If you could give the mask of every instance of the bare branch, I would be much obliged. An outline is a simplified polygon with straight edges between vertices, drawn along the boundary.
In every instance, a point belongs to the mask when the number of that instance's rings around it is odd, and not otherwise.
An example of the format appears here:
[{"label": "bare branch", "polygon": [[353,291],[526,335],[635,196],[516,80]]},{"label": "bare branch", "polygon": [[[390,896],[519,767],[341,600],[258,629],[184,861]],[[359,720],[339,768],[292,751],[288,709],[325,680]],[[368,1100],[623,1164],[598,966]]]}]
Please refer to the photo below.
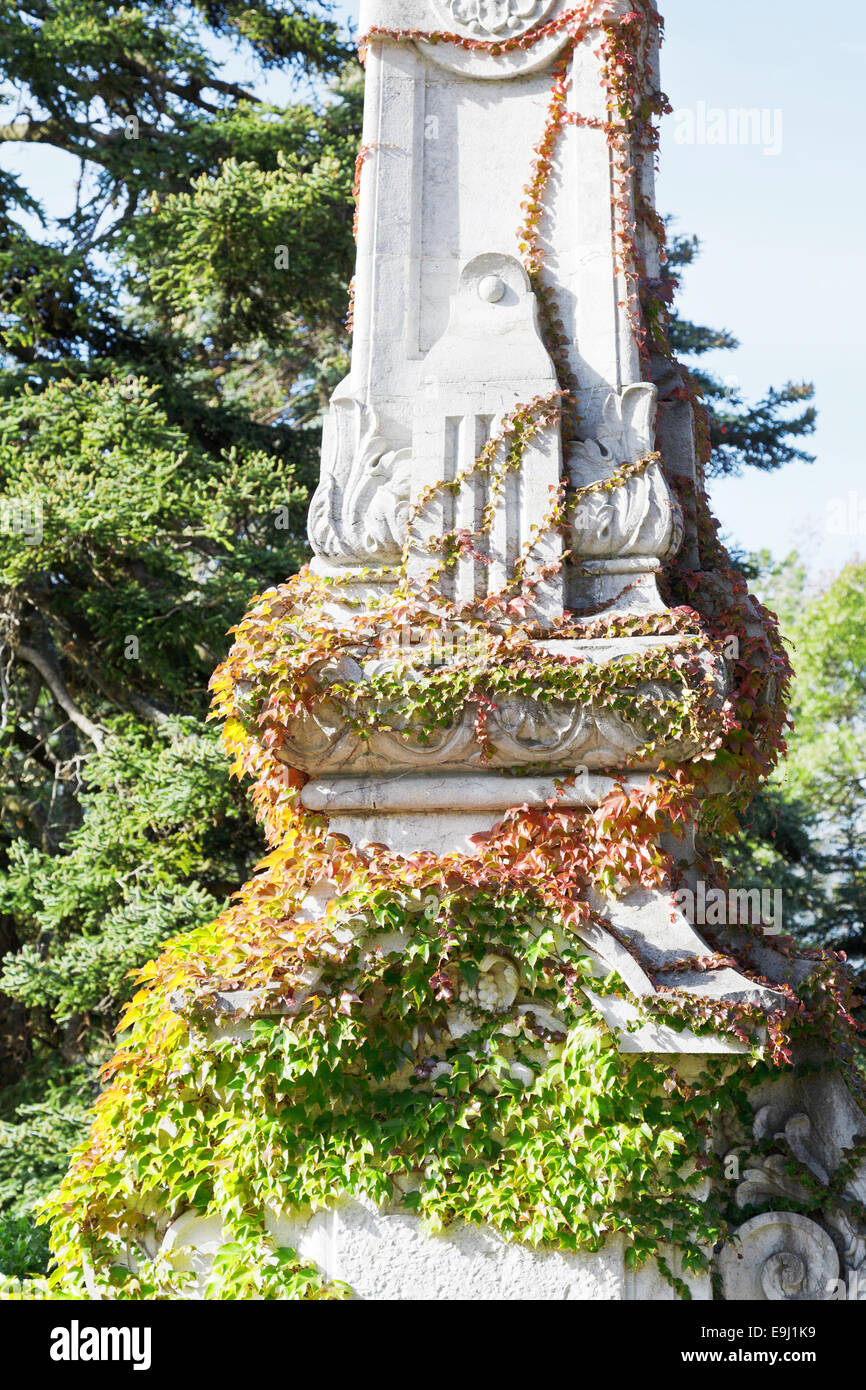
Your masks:
[{"label": "bare branch", "polygon": [[46,655],[33,647],[23,644],[15,644],[14,649],[16,657],[27,662],[37,670],[42,677],[56,703],[62,708],[69,718],[94,744],[98,751],[102,751],[105,739],[105,732],[90,720],[78,707],[72,699],[60,672]]},{"label": "bare branch", "polygon": [[26,758],[31,758],[41,765],[48,772],[55,776],[57,771],[58,762],[44,739],[36,739],[17,724],[9,728],[9,736],[12,741],[24,754]]}]

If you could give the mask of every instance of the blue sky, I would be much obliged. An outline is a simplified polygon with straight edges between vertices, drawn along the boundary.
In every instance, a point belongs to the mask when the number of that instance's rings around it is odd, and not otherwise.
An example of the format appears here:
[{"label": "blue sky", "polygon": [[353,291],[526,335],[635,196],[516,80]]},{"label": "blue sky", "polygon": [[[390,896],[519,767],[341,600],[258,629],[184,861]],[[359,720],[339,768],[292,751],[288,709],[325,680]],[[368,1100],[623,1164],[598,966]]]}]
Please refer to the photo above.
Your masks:
[{"label": "blue sky", "polygon": [[[738,377],[747,392],[758,396],[766,385],[805,379],[815,381],[820,422],[810,450],[818,456],[813,466],[790,465],[774,476],[754,473],[712,486],[714,509],[729,533],[749,550],[767,546],[780,556],[795,547],[808,552],[814,570],[836,568],[859,550],[866,555],[866,483],[860,422],[866,297],[862,267],[866,205],[862,135],[863,68],[866,57],[866,8],[854,0],[837,0],[828,16],[804,0],[725,0],[723,7],[704,0],[663,0],[667,35],[662,57],[663,85],[676,109],[757,108],[782,112],[782,150],[774,157],[758,147],[685,144],[675,138],[687,128],[669,117],[663,136],[658,196],[660,210],[675,214],[679,230],[700,235],[704,253],[684,281],[683,311],[700,322],[728,327],[742,342],[739,352],[716,354],[719,373]],[[863,518],[863,534],[841,534],[830,504],[842,500],[849,511],[849,493],[856,493]]]},{"label": "blue sky", "polygon": [[[722,353],[706,365],[739,383],[748,396],[759,396],[767,386],[805,379],[815,381],[820,418],[810,451],[818,456],[814,466],[789,465],[777,475],[746,474],[711,486],[714,509],[728,535],[746,549],[768,548],[780,557],[795,547],[808,554],[816,579],[866,548],[866,486],[860,418],[866,293],[862,265],[866,208],[861,114],[866,38],[866,7],[854,0],[836,0],[830,25],[806,0],[662,0],[668,33],[662,56],[662,82],[678,115],[665,121],[658,192],[659,210],[675,215],[678,231],[698,234],[704,246],[699,262],[687,273],[680,305],[689,318],[731,330],[742,343],[737,353]],[[50,212],[62,209],[76,173],[76,162],[50,151],[5,146],[3,164],[22,172]],[[765,112],[765,136],[756,143],[709,143],[719,113],[742,108]],[[280,76],[266,84],[270,100],[289,100],[290,83]],[[242,76],[238,60],[225,48],[232,75]],[[356,5],[339,5],[340,14],[355,17]]]}]

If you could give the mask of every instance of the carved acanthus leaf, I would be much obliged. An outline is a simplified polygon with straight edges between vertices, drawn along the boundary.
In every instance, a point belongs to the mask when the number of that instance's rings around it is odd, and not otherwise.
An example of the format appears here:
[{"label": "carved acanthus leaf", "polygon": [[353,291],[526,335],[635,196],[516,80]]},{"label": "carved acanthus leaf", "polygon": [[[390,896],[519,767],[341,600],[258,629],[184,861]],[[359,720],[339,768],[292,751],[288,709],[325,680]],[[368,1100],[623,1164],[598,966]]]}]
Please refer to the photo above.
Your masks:
[{"label": "carved acanthus leaf", "polygon": [[609,491],[592,491],[579,497],[571,515],[571,530],[573,553],[582,559],[605,560],[632,556],[660,560],[676,554],[682,544],[684,525],[681,509],[671,494],[659,465],[654,462]]},{"label": "carved acanthus leaf", "polygon": [[312,500],[308,520],[309,540],[316,554],[336,565],[382,566],[396,563],[401,558],[407,527],[410,487],[411,451],[406,447],[396,448],[382,432],[376,412],[353,397],[334,395],[324,435],[321,481]]},{"label": "carved acanthus leaf", "polygon": [[825,1150],[807,1114],[797,1110],[781,1122],[771,1106],[763,1106],[755,1113],[754,1136],[764,1144],[773,1143],[776,1152],[748,1156],[735,1196],[739,1208],[769,1205],[780,1200],[820,1209],[817,1220],[791,1211],[769,1211],[748,1220],[735,1234],[734,1243],[721,1252],[720,1265],[726,1299],[762,1298],[783,1301],[822,1300],[831,1297],[839,1274],[849,1278],[850,1297],[866,1298],[866,1280],[850,1281],[850,1276],[866,1269],[866,1224],[851,1181],[840,1183],[832,1179]]},{"label": "carved acanthus leaf", "polygon": [[650,453],[654,448],[657,401],[657,388],[650,383],[639,383],[627,387],[621,392],[609,392],[603,409],[602,420],[595,439],[583,441],[573,446],[569,461],[576,487],[607,475],[623,463],[634,462]]},{"label": "carved acanthus leaf", "polygon": [[824,1186],[829,1184],[829,1175],[813,1150],[813,1139],[811,1123],[807,1115],[800,1113],[788,1117],[783,1131],[774,1134],[770,1121],[770,1107],[764,1107],[755,1114],[755,1137],[763,1140],[772,1139],[781,1151],[750,1159],[736,1192],[736,1203],[741,1208],[762,1204],[783,1197],[800,1202],[809,1201],[810,1187],[790,1171],[792,1157]]},{"label": "carved acanthus leaf", "polygon": [[570,481],[576,493],[571,519],[572,551],[579,559],[601,561],[628,558],[662,560],[676,553],[682,543],[684,529],[682,513],[667,484],[661,467],[655,460],[610,488],[598,489],[591,487],[611,477],[622,464],[635,464],[649,456],[653,450],[657,392],[655,386],[643,382],[609,394],[596,439],[583,441],[573,446],[569,458]]}]

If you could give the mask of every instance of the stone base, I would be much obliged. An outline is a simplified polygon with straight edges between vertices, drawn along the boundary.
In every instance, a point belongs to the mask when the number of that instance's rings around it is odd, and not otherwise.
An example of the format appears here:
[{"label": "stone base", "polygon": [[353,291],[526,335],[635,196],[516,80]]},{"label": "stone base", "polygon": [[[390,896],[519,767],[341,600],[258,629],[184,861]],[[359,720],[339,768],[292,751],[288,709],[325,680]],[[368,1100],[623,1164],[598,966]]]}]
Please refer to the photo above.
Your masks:
[{"label": "stone base", "polygon": [[[302,1260],[314,1264],[326,1278],[347,1283],[357,1299],[388,1301],[677,1301],[677,1294],[652,1261],[635,1271],[625,1269],[625,1240],[612,1237],[601,1252],[570,1254],[506,1242],[493,1230],[460,1224],[437,1236],[424,1235],[419,1219],[403,1212],[379,1210],[370,1202],[349,1201],[306,1218],[280,1215],[267,1222],[272,1236],[278,1243],[295,1249]],[[168,1229],[161,1248],[177,1269],[194,1271],[198,1277],[190,1298],[202,1298],[209,1265],[223,1237],[219,1222],[190,1215],[178,1218]],[[683,1274],[675,1251],[663,1252],[673,1271],[687,1283],[694,1300],[711,1301],[711,1276]]]}]

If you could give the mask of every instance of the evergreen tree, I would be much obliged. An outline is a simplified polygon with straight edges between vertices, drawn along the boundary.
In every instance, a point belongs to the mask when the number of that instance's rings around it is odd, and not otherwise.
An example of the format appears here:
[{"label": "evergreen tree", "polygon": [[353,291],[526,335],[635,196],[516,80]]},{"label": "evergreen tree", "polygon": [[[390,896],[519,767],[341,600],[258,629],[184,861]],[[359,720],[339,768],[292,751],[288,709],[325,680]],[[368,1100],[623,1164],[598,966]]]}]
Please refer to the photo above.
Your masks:
[{"label": "evergreen tree", "polygon": [[[192,4],[0,0],[0,80],[9,118],[0,128],[0,143],[50,145],[78,160],[76,200],[64,217],[48,219],[19,178],[0,174],[0,956],[4,956],[0,1019],[0,1267],[11,1273],[33,1268],[45,1254],[25,1217],[34,1198],[58,1177],[105,1055],[129,977],[169,937],[213,916],[248,875],[262,844],[243,793],[229,782],[215,735],[206,724],[208,678],[251,594],[291,574],[305,557],[305,510],[318,462],[317,414],[347,364],[344,316],[353,256],[351,194],[361,103],[360,70],[326,7],[245,0]],[[225,76],[212,53],[228,41],[266,67],[298,74],[297,101],[279,109]]]},{"label": "evergreen tree", "polygon": [[741,837],[723,847],[732,881],[742,886],[759,884],[782,890],[785,928],[810,943],[845,951],[858,969],[866,966],[866,634],[862,614],[866,562],[852,561],[823,589],[810,593],[806,572],[796,553],[777,565],[765,554],[755,557],[762,597],[779,612],[797,674],[793,694],[788,757],[758,795],[743,820]]},{"label": "evergreen tree", "polygon": [[[748,466],[772,472],[792,461],[814,463],[814,457],[800,447],[800,442],[814,432],[818,413],[813,405],[814,387],[811,383],[789,383],[780,388],[769,388],[758,402],[746,403],[739,387],[703,369],[699,360],[711,352],[737,350],[740,342],[729,332],[695,324],[681,317],[674,308],[671,318],[670,338],[674,353],[689,365],[710,414],[710,430],[713,453],[709,471],[709,477],[736,475]],[[681,270],[692,264],[701,250],[698,237],[673,236],[670,240],[664,274],[672,293],[679,283]]]}]

